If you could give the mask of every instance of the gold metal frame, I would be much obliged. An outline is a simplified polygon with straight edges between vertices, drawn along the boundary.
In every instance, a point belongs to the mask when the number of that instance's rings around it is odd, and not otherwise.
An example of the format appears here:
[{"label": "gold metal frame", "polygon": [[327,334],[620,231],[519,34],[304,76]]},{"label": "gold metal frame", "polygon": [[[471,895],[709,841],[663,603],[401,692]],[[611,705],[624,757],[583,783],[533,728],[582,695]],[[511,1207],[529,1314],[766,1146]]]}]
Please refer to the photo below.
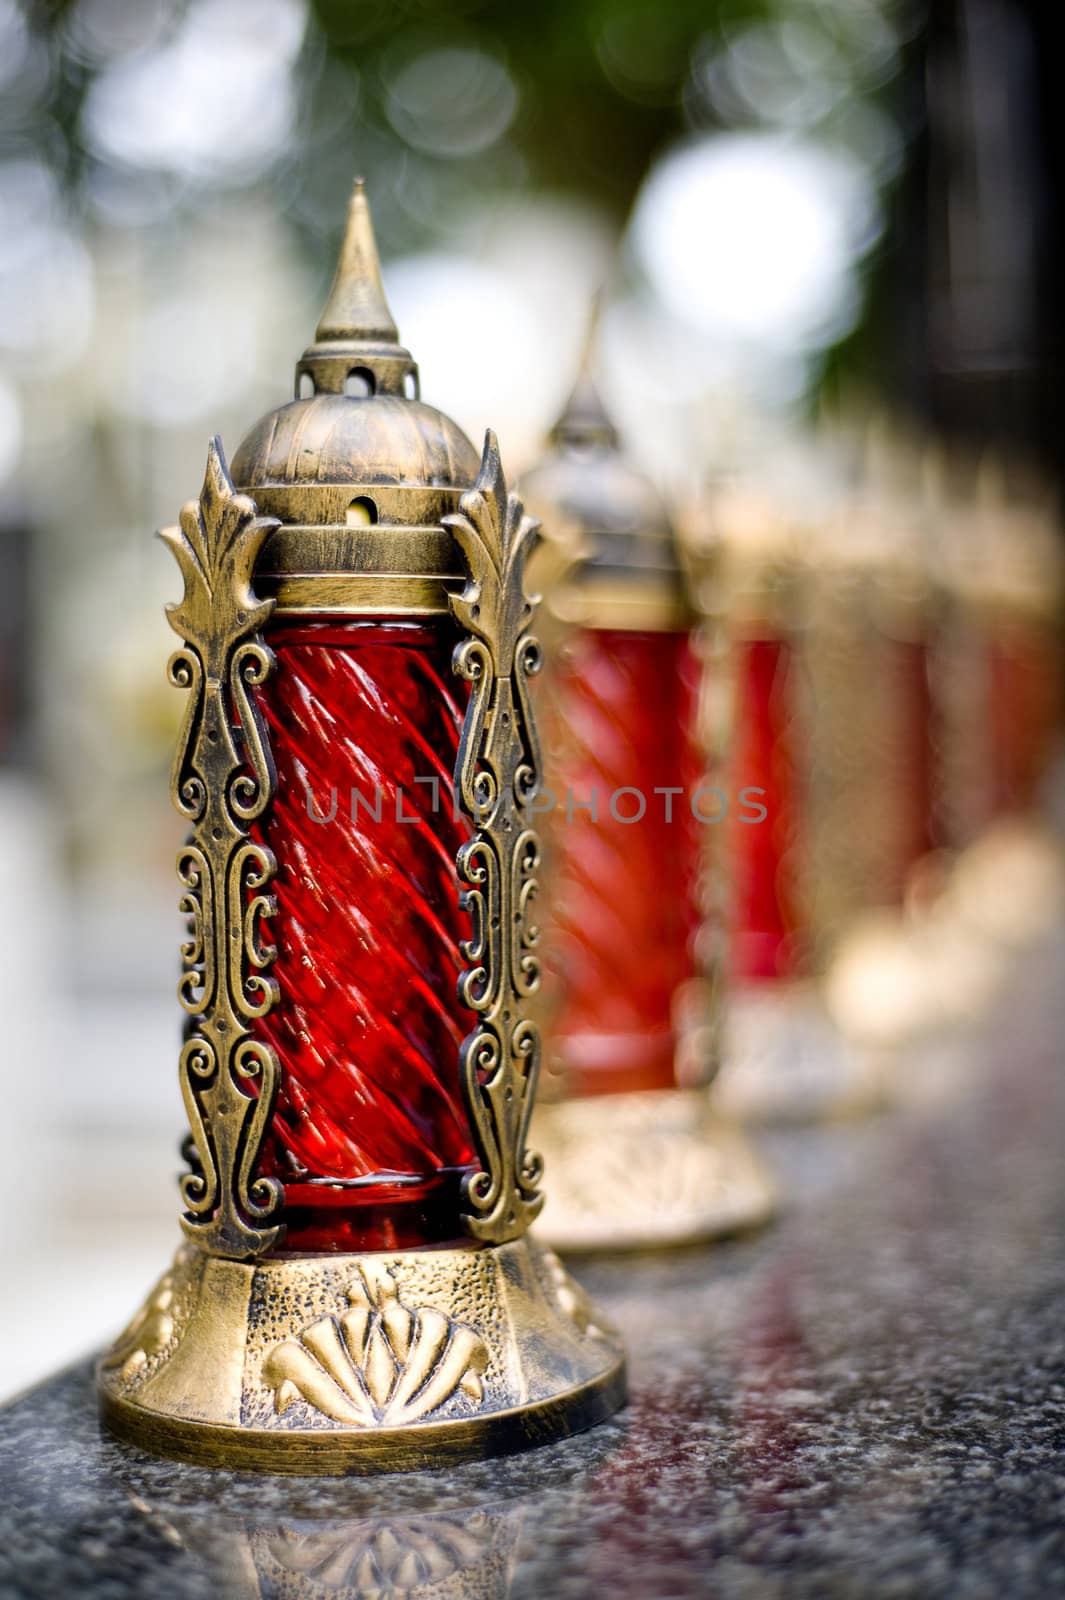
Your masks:
[{"label": "gold metal frame", "polygon": [[272,1048],[252,1037],[249,1023],[270,1011],[278,996],[276,980],[265,974],[277,951],[262,936],[263,922],[277,909],[266,889],[276,870],[270,851],[249,839],[250,826],[265,813],[277,784],[268,742],[253,690],[271,674],[275,663],[259,632],[273,606],[256,598],[250,584],[256,555],[275,522],[258,516],[252,500],[234,493],[219,439],[211,443],[201,497],[183,508],[180,527],[161,534],[176,557],[186,585],[182,602],[167,607],[168,620],[186,644],[169,659],[169,681],[190,691],[172,770],[171,799],[194,830],[178,854],[177,871],[184,890],[179,908],[191,918],[192,934],[182,947],[183,972],[178,987],[179,1001],[192,1020],[180,1056],[180,1082],[195,1149],[194,1169],[181,1180],[185,1232],[211,1250],[240,1257],[267,1250],[277,1243],[282,1230],[272,1222],[281,1201],[280,1184],[253,1174],[276,1095],[280,1067]]},{"label": "gold metal frame", "polygon": [[98,1378],[104,1419],[120,1434],[150,1450],[209,1465],[287,1473],[412,1470],[507,1452],[567,1436],[605,1418],[625,1400],[624,1364],[616,1337],[548,1250],[527,1239],[494,1248],[465,1247],[356,1256],[278,1257],[236,1263],[187,1245],[100,1366]]},{"label": "gold metal frame", "polygon": [[540,666],[540,646],[528,629],[535,608],[524,591],[524,566],[540,526],[524,512],[517,494],[507,494],[495,436],[488,432],[478,484],[460,501],[460,512],[444,519],[468,561],[470,578],[462,593],[451,597],[453,615],[469,632],[455,650],[454,671],[473,685],[455,769],[458,802],[477,830],[457,855],[463,905],[473,916],[473,936],[461,946],[468,966],[460,981],[460,996],[481,1020],[462,1045],[460,1060],[464,1096],[484,1166],[465,1182],[466,1227],[474,1239],[499,1244],[520,1236],[543,1207],[538,1187],[544,1164],[525,1145],[540,1066],[540,1031],[524,1007],[539,986],[538,930],[531,921],[540,857],[539,839],[528,823],[528,808],[541,782],[541,759],[526,679]]}]

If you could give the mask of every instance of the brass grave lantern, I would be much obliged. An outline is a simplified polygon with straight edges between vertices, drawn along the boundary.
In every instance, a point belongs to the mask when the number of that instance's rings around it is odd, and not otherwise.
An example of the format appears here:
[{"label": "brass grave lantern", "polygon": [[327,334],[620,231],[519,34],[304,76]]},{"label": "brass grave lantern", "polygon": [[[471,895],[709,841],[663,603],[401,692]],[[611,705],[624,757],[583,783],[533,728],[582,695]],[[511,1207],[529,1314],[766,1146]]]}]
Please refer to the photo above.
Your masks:
[{"label": "brass grave lantern", "polygon": [[729,933],[729,1000],[717,1097],[722,1111],[745,1122],[799,1121],[862,1113],[883,1103],[882,1078],[875,1065],[851,1049],[825,1011],[808,890],[811,863],[817,865],[818,818],[808,798],[815,734],[831,708],[810,703],[810,662],[818,619],[813,603],[819,580],[811,558],[812,529],[790,503],[739,477],[715,485],[692,520],[688,546],[707,626],[717,631],[722,659],[717,670],[728,706],[725,765],[730,792],[761,796],[762,814],[757,824],[743,807],[733,811],[725,843]]},{"label": "brass grave lantern", "polygon": [[190,1125],[181,1251],[98,1370],[103,1416],[118,1433],[162,1452],[238,1468],[324,1473],[432,1465],[545,1441],[593,1424],[623,1401],[620,1345],[553,1256],[526,1232],[541,1207],[541,1163],[525,1144],[539,1070],[540,1038],[527,1008],[540,980],[533,913],[539,850],[527,811],[541,764],[526,682],[540,658],[522,575],[537,526],[506,487],[493,435],[479,458],[456,424],[419,400],[417,374],[384,299],[367,201],[355,186],[339,268],[314,341],[297,365],[297,398],[255,424],[228,468],[216,439],[200,497],[163,536],[179,563],[186,591],[168,615],[181,640],[169,676],[190,692],[173,773],[173,799],[191,829],[177,863],[189,926],[178,993],[187,1018],[179,1072]]},{"label": "brass grave lantern", "polygon": [[702,734],[703,665],[696,636],[698,627],[668,510],[652,482],[626,456],[589,373],[587,351],[580,377],[538,465],[521,486],[549,535],[536,558],[555,567],[544,601],[560,646],[543,683],[546,761],[545,815],[549,888],[544,957],[554,983],[545,987],[548,1072],[533,1131],[552,1173],[552,1188],[538,1232],[561,1249],[576,1250],[651,1247],[708,1238],[765,1221],[774,1207],[773,1189],[742,1132],[716,1116],[712,1098],[720,999],[715,931],[705,912],[713,891],[712,851],[720,802]]}]

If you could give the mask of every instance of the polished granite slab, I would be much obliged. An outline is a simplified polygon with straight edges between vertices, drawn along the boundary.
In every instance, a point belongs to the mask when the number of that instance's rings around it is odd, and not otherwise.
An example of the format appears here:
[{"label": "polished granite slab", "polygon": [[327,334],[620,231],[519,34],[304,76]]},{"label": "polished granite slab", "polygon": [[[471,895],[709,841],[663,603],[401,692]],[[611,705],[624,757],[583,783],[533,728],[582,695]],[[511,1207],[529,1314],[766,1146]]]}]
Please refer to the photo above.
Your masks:
[{"label": "polished granite slab", "polygon": [[907,1070],[943,1076],[943,1095],[930,1080],[919,1106],[852,1125],[775,1134],[766,1144],[791,1200],[783,1221],[759,1237],[659,1258],[601,1260],[582,1269],[583,1280],[627,1334],[633,1401],[617,1419],[563,1445],[443,1473],[322,1481],[217,1474],[152,1459],[100,1435],[87,1363],[61,1375],[0,1412],[0,1596],[7,1597],[340,1597],[347,1596],[676,1597],[970,1597],[985,1600],[1065,1593],[1065,947],[1055,944],[1026,959],[998,1013],[950,1070],[934,1052]]}]

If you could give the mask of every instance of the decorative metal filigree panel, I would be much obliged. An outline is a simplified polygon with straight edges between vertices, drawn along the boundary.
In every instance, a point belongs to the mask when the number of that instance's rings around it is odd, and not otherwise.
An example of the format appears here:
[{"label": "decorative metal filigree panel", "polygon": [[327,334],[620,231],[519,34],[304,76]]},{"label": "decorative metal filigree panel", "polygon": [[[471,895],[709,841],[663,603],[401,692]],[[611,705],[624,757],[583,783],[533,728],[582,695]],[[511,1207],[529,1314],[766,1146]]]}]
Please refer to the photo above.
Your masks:
[{"label": "decorative metal filigree panel", "polygon": [[178,997],[191,1020],[180,1057],[181,1084],[194,1144],[193,1170],[182,1178],[183,1226],[190,1237],[216,1254],[245,1259],[276,1244],[282,1230],[274,1222],[283,1194],[278,1181],[255,1176],[256,1161],[277,1093],[279,1062],[270,1046],[252,1037],[249,1024],[268,1012],[277,999],[277,983],[267,972],[276,952],[263,931],[277,905],[267,890],[276,868],[271,852],[249,837],[251,825],[266,811],[276,786],[272,759],[254,692],[273,669],[273,658],[259,633],[274,604],[256,599],[251,582],[256,556],[277,520],[258,516],[252,499],[235,493],[218,438],[211,443],[201,497],[183,507],[179,526],[161,533],[179,564],[186,589],[181,602],[167,606],[168,621],[185,643],[169,662],[170,681],[190,691],[171,778],[172,800],[193,831],[178,856],[177,872],[184,889],[179,908],[190,917],[191,935],[182,947],[183,968]]},{"label": "decorative metal filigree panel", "polygon": [[465,1180],[466,1228],[473,1238],[499,1244],[520,1236],[541,1210],[541,1161],[524,1147],[542,1055],[539,1030],[524,1008],[539,984],[538,934],[531,917],[541,850],[535,831],[528,826],[529,806],[540,784],[541,763],[526,678],[540,666],[540,646],[528,631],[535,607],[524,592],[523,571],[539,530],[514,493],[508,496],[495,437],[488,432],[477,484],[461,498],[459,512],[444,517],[466,559],[469,574],[463,591],[450,597],[453,614],[467,634],[455,649],[454,670],[472,686],[456,767],[457,800],[476,831],[456,857],[465,907],[472,916],[472,936],[461,948],[469,965],[460,980],[460,994],[479,1019],[459,1052],[462,1085],[482,1166]]}]

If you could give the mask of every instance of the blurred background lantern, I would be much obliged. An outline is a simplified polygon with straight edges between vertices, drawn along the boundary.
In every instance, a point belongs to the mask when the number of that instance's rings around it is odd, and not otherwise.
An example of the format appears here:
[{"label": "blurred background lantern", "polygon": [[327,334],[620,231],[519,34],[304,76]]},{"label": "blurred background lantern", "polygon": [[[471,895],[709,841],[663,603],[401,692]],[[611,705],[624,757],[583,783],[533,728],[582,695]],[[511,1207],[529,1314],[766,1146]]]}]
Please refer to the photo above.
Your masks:
[{"label": "blurred background lantern", "polygon": [[734,800],[720,788],[700,722],[703,666],[692,634],[697,626],[668,509],[649,479],[627,460],[586,365],[539,462],[522,480],[522,493],[558,542],[571,541],[574,559],[547,579],[544,607],[555,619],[555,657],[541,698],[545,734],[545,819],[548,841],[545,1010],[547,1085],[533,1129],[553,1178],[540,1230],[562,1248],[605,1248],[675,1243],[725,1233],[766,1220],[774,1201],[767,1177],[739,1131],[715,1120],[706,1091],[715,1071],[720,1005],[717,932],[703,912],[720,861],[709,839]]},{"label": "blurred background lantern", "polygon": [[[882,1101],[878,1080],[865,1061],[848,1051],[824,1011],[817,983],[822,968],[816,907],[809,900],[811,882],[828,899],[841,892],[841,880],[857,879],[848,893],[864,905],[876,891],[876,877],[854,844],[867,823],[862,813],[849,809],[839,770],[823,774],[819,741],[836,738],[849,756],[858,738],[836,688],[822,700],[811,689],[813,640],[831,648],[830,631],[811,613],[813,581],[811,538],[829,515],[828,504],[806,506],[800,490],[746,482],[740,475],[710,491],[704,504],[689,514],[690,559],[707,574],[700,584],[709,627],[717,630],[724,698],[722,760],[726,792],[736,798],[719,864],[727,930],[729,990],[717,1101],[726,1114],[749,1120],[802,1120],[866,1110]],[[810,786],[821,777],[842,810],[832,817],[818,816]],[[858,727],[880,731],[883,721],[870,713]],[[890,792],[877,799],[878,811],[893,814]]]},{"label": "blurred background lantern", "polygon": [[[888,1054],[892,1092],[938,1092],[934,1078],[907,1069],[904,1048],[924,1038],[976,1027],[1015,954],[1044,933],[1059,913],[1065,891],[1065,862],[1048,815],[1048,787],[1060,737],[1062,561],[1060,520],[1054,494],[1022,458],[1013,457],[1009,484],[993,461],[911,440],[891,453],[892,472],[868,474],[862,498],[880,506],[878,523],[897,530],[883,549],[894,559],[908,542],[914,558],[905,587],[909,615],[920,622],[924,671],[910,686],[927,710],[912,781],[891,793],[910,825],[892,836],[911,847],[893,860],[903,869],[898,896],[868,892],[851,899],[849,918],[836,921],[826,990],[831,1013],[858,1046]],[[912,801],[920,793],[929,807],[922,827]],[[875,806],[862,812],[863,823],[878,814]]]},{"label": "blurred background lantern", "polygon": [[931,550],[938,535],[913,489],[914,472],[903,441],[891,439],[875,421],[844,456],[837,492],[810,530],[807,579],[808,602],[803,635],[804,696],[803,725],[807,743],[806,779],[810,851],[804,863],[802,888],[820,968],[830,958],[847,926],[864,910],[901,905],[914,871],[937,845],[936,746],[940,708],[934,703],[931,664],[938,622]]}]

